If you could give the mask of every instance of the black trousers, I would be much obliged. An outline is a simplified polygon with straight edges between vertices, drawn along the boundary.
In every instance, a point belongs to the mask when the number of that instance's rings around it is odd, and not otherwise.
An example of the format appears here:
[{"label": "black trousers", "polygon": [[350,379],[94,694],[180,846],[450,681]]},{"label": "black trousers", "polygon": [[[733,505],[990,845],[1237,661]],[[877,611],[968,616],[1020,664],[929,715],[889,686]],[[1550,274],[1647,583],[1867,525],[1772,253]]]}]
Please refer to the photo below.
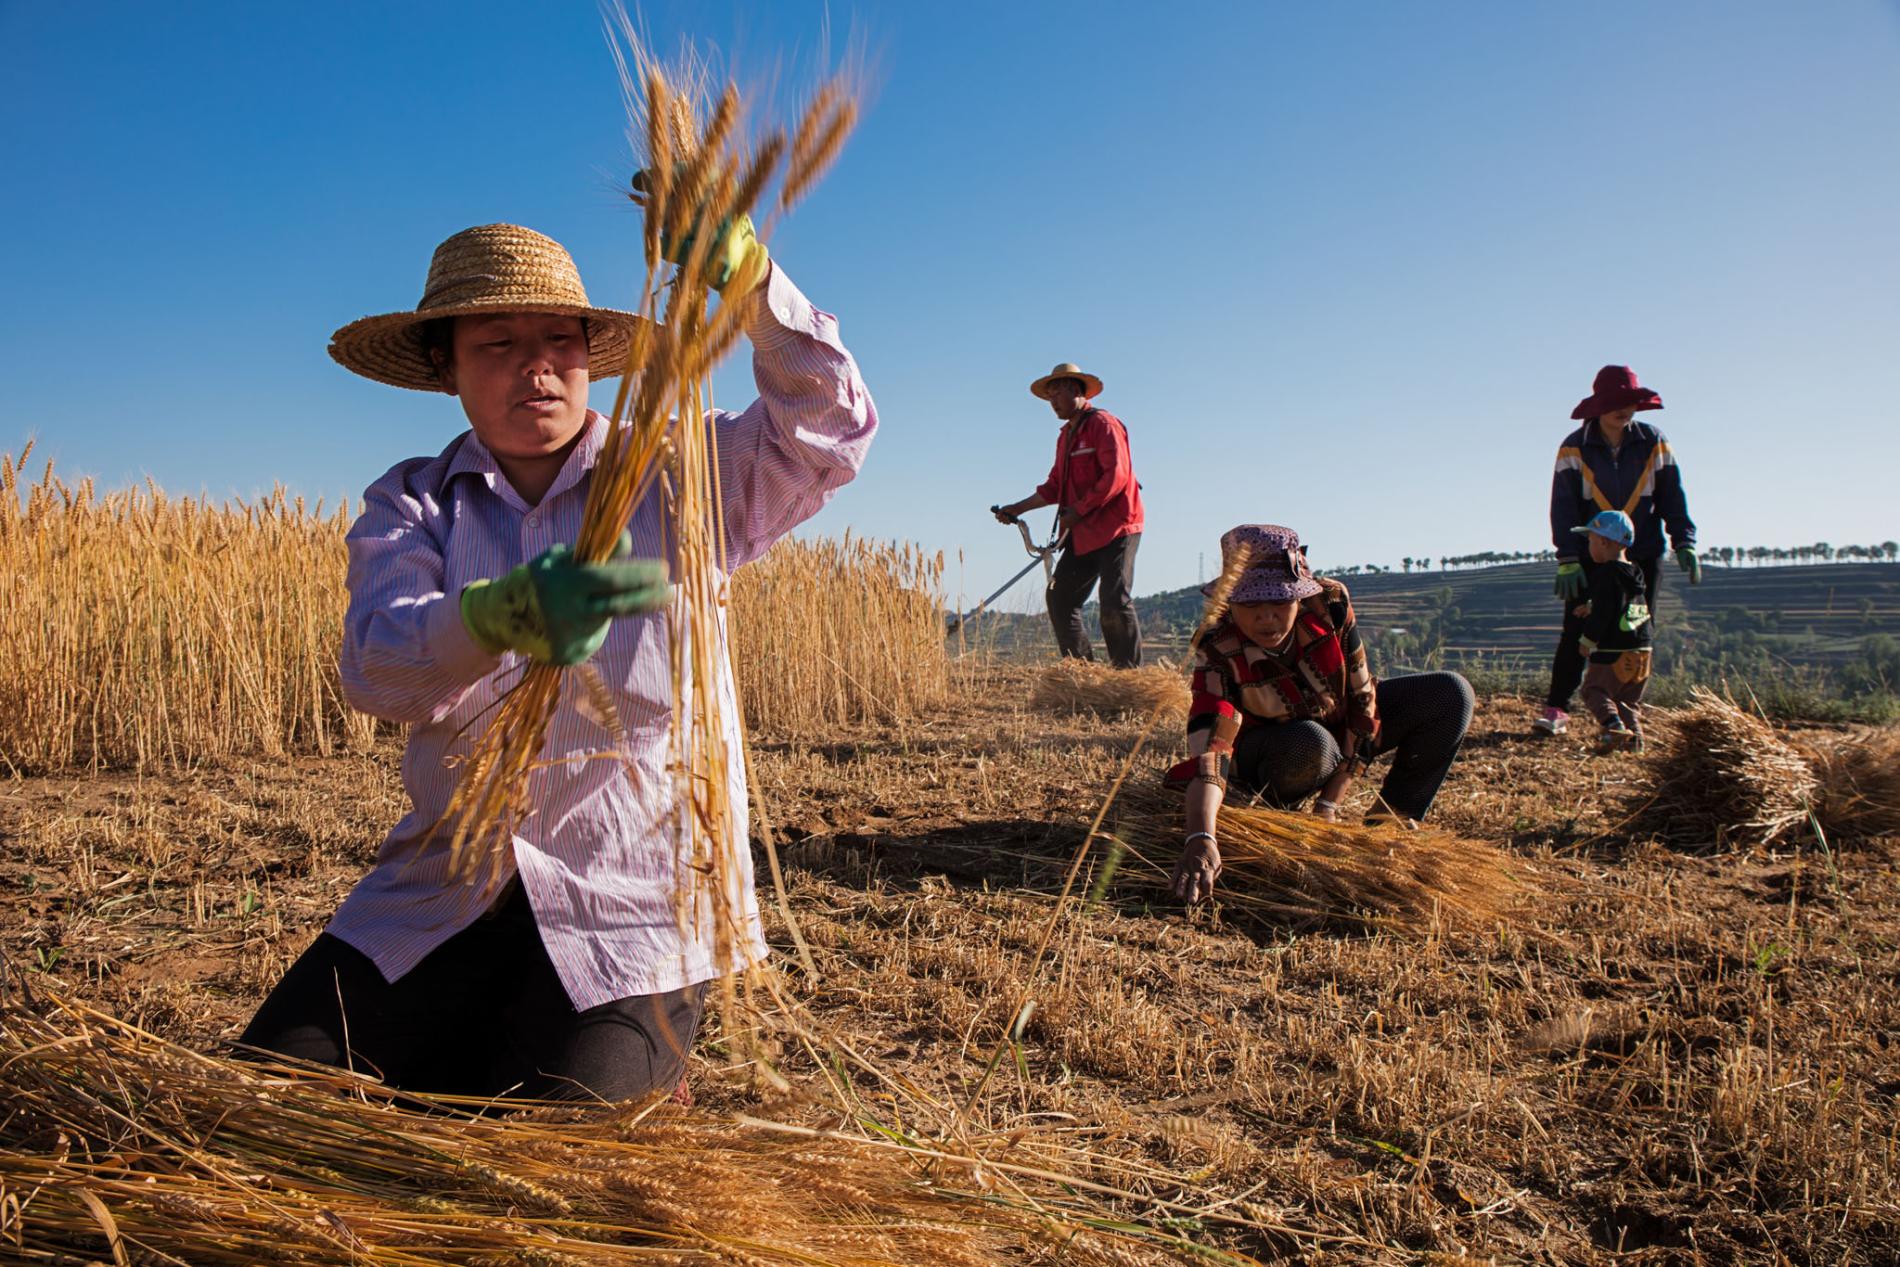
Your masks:
[{"label": "black trousers", "polygon": [[[1471,686],[1456,672],[1432,672],[1387,678],[1376,685],[1377,710],[1381,720],[1379,754],[1396,753],[1381,788],[1381,798],[1395,813],[1411,819],[1424,819],[1456,756],[1472,719],[1475,701]],[[1271,804],[1289,809],[1324,786],[1342,762],[1342,752],[1332,734],[1316,721],[1295,721],[1249,728],[1238,737],[1233,760],[1233,781],[1243,790],[1259,793]]]},{"label": "black trousers", "polygon": [[1110,663],[1116,668],[1134,668],[1141,663],[1140,628],[1132,598],[1134,569],[1141,533],[1130,533],[1084,555],[1066,548],[1057,561],[1046,595],[1047,606],[1061,655],[1092,661],[1093,651],[1084,627],[1081,609],[1099,580],[1099,606],[1101,623]]},{"label": "black trousers", "polygon": [[388,983],[368,956],[326,932],[301,956],[267,997],[240,1039],[244,1044],[290,1057],[369,1073],[402,1090],[436,1094],[611,1101],[637,1098],[678,1084],[701,1017],[705,986],[623,999],[581,1011],[574,1010],[541,941],[525,891],[518,883],[495,910],[439,947],[396,983]]},{"label": "black trousers", "polygon": [[[1585,674],[1585,659],[1577,644],[1587,618],[1574,613],[1584,600],[1579,598],[1566,606],[1560,639],[1554,658],[1547,701],[1548,706],[1568,712],[1572,698]],[[1659,558],[1631,559],[1643,574],[1645,600],[1654,618],[1660,562]],[[1586,556],[1582,561],[1586,597],[1597,565]]]}]

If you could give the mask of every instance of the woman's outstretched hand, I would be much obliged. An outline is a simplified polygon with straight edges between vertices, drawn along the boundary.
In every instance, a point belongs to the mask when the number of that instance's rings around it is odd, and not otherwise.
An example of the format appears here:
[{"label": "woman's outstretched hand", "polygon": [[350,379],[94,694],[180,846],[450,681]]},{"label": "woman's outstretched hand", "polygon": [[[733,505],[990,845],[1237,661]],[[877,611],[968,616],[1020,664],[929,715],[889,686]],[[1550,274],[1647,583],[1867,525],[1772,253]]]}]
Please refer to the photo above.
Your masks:
[{"label": "woman's outstretched hand", "polygon": [[1214,883],[1223,867],[1217,842],[1209,833],[1201,832],[1190,835],[1175,865],[1172,875],[1172,891],[1176,897],[1192,905],[1207,899],[1213,893]]}]

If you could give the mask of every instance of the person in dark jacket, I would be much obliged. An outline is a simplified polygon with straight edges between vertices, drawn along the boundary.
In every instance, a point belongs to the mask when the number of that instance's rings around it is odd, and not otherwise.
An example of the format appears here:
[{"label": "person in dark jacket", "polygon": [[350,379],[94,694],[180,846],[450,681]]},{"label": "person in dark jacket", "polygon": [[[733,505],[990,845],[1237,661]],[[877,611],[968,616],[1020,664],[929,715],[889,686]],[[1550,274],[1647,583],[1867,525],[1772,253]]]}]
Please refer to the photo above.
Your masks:
[{"label": "person in dark jacket", "polygon": [[1604,366],[1595,377],[1592,394],[1579,403],[1571,416],[1584,424],[1566,438],[1557,453],[1550,504],[1550,525],[1559,563],[1554,590],[1566,607],[1545,706],[1532,725],[1538,734],[1559,735],[1567,729],[1569,704],[1584,675],[1584,659],[1576,647],[1584,619],[1575,612],[1588,592],[1596,566],[1575,533],[1601,511],[1617,510],[1632,520],[1633,540],[1626,555],[1643,576],[1645,604],[1653,613],[1665,527],[1678,563],[1692,584],[1700,584],[1701,569],[1695,548],[1695,526],[1690,519],[1677,460],[1663,433],[1653,425],[1634,421],[1637,412],[1664,408],[1659,394],[1640,385],[1633,371],[1624,366]]},{"label": "person in dark jacket", "polygon": [[1582,691],[1584,703],[1601,727],[1598,752],[1642,751],[1641,703],[1651,668],[1651,622],[1644,575],[1624,554],[1635,537],[1633,522],[1622,511],[1604,510],[1574,532],[1585,536],[1594,567],[1588,601],[1581,609],[1583,625],[1578,652],[1588,660]]},{"label": "person in dark jacket", "polygon": [[1028,498],[992,509],[999,522],[1014,523],[1023,512],[1055,504],[1063,547],[1047,591],[1047,606],[1061,655],[1091,661],[1093,652],[1083,624],[1082,607],[1099,582],[1100,620],[1110,662],[1116,668],[1135,668],[1141,664],[1140,628],[1132,598],[1134,567],[1144,525],[1144,510],[1133,468],[1126,427],[1118,418],[1094,406],[1091,399],[1103,390],[1102,379],[1066,362],[1030,384],[1032,394],[1048,402],[1062,424],[1051,474]]}]

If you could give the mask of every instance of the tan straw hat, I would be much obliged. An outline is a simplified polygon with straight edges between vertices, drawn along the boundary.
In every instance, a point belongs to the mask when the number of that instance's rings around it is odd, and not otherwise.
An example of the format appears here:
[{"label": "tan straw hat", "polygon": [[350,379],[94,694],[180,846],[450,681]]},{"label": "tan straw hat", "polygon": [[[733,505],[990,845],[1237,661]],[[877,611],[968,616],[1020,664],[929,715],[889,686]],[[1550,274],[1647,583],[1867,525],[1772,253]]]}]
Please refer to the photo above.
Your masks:
[{"label": "tan straw hat", "polygon": [[558,242],[532,230],[504,223],[469,228],[445,240],[434,252],[422,297],[415,310],[360,318],[333,333],[329,354],[348,370],[379,382],[424,391],[444,390],[421,338],[421,327],[430,320],[461,315],[524,312],[577,316],[587,321],[590,380],[622,374],[633,330],[641,319],[632,313],[591,306],[572,258]]},{"label": "tan straw hat", "polygon": [[1102,392],[1103,386],[1101,379],[1084,371],[1075,363],[1060,363],[1049,374],[1035,380],[1030,386],[1031,393],[1041,399],[1049,399],[1047,387],[1051,381],[1062,378],[1072,378],[1084,382],[1084,395],[1092,398]]}]

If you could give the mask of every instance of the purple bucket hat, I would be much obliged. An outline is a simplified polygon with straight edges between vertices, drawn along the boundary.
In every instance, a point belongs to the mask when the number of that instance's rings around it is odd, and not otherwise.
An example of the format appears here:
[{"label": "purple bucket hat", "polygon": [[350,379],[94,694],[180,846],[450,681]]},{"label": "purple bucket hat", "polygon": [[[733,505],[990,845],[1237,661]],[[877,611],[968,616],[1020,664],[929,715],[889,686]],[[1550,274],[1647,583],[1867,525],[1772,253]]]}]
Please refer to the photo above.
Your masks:
[{"label": "purple bucket hat", "polygon": [[[1229,603],[1298,601],[1319,594],[1323,590],[1308,566],[1305,550],[1296,531],[1280,525],[1250,524],[1233,528],[1221,537],[1223,572],[1237,550],[1245,546],[1249,552],[1249,560],[1229,598]],[[1212,594],[1214,582],[1202,587],[1203,594]]]}]

